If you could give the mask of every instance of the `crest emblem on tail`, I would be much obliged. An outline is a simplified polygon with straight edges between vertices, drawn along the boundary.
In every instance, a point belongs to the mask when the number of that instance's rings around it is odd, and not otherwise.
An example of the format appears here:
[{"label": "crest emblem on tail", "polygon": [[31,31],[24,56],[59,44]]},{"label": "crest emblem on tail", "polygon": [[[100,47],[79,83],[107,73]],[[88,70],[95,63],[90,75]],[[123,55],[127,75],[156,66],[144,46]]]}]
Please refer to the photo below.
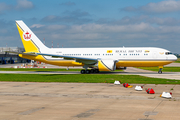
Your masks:
[{"label": "crest emblem on tail", "polygon": [[24,40],[29,41],[31,38],[31,34],[27,31],[28,32],[24,32],[23,35]]}]

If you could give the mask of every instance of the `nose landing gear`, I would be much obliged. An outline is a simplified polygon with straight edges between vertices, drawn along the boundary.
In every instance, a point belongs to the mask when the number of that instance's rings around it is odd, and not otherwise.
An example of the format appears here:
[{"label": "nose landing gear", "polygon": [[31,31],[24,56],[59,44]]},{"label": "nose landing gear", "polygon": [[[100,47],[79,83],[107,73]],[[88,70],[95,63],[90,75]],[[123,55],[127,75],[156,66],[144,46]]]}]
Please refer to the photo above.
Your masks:
[{"label": "nose landing gear", "polygon": [[159,70],[158,73],[161,74],[162,74],[163,66],[159,66]]},{"label": "nose landing gear", "polygon": [[158,72],[160,74],[162,74],[162,68],[160,68]]}]

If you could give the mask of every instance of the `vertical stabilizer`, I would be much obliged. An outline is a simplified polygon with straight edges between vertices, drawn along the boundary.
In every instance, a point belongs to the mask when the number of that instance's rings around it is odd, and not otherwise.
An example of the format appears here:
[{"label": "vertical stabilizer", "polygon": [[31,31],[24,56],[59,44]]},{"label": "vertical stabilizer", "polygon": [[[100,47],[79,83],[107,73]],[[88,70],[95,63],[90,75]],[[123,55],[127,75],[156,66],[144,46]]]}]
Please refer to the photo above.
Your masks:
[{"label": "vertical stabilizer", "polygon": [[47,51],[48,48],[41,42],[38,38],[29,28],[30,27],[27,27],[25,23],[21,20],[17,21],[16,22],[17,28],[19,32],[20,36],[21,39],[24,46],[26,52],[36,52],[38,53],[43,51]]}]

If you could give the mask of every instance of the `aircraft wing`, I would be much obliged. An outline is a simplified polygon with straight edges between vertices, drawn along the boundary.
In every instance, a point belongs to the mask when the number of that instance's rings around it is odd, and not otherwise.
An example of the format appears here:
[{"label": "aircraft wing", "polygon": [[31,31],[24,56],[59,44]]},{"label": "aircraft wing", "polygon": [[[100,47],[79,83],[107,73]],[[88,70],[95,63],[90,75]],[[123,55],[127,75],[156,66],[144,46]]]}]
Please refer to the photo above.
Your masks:
[{"label": "aircraft wing", "polygon": [[4,51],[7,53],[19,54],[26,55],[37,56],[37,54],[35,53],[25,53],[21,52],[9,51]]},{"label": "aircraft wing", "polygon": [[98,61],[98,59],[92,58],[88,58],[80,57],[72,56],[58,55],[52,54],[40,53],[36,53],[37,55],[50,56],[56,58],[62,58],[72,60],[76,60],[76,62],[85,63],[83,64],[93,65],[97,63]]}]

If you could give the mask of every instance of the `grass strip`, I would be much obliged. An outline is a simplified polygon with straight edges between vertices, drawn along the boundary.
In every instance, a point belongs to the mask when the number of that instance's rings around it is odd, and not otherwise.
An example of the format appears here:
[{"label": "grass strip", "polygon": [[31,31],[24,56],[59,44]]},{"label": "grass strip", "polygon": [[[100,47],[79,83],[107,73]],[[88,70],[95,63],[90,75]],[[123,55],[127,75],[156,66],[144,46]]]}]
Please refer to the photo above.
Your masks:
[{"label": "grass strip", "polygon": [[180,63],[180,58],[178,58],[177,61],[173,62],[176,63]]},{"label": "grass strip", "polygon": [[173,80],[157,78],[152,78],[136,75],[108,75],[102,74],[104,75],[98,74],[81,74],[71,75],[53,74],[0,74],[0,81],[4,81],[19,82],[61,82],[86,83],[114,83],[115,80],[121,81],[123,83],[128,82],[126,83],[145,84],[180,84],[180,80]]},{"label": "grass strip", "polygon": [[[80,73],[81,69],[70,69],[68,70],[64,68],[65,69],[61,68],[0,68],[0,71],[38,71],[36,72],[45,71],[68,71],[66,72],[71,71],[79,71]],[[124,71],[122,70],[115,70],[115,72]]]},{"label": "grass strip", "polygon": [[79,71],[82,69],[70,69],[68,70],[64,68],[65,69],[61,68],[0,68],[0,71],[38,71],[36,72],[41,71]]},{"label": "grass strip", "polygon": [[[180,67],[164,67],[162,71],[165,72],[180,72]],[[159,71],[159,68],[157,67],[138,67],[138,68],[146,70],[155,71]]]}]

